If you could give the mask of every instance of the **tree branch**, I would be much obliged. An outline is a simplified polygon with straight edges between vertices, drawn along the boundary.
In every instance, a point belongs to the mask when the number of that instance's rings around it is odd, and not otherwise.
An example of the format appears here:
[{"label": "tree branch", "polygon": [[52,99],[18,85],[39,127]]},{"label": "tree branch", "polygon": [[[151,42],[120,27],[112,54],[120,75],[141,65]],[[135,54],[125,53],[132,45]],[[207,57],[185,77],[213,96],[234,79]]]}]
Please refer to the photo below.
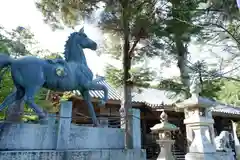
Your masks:
[{"label": "tree branch", "polygon": [[133,53],[136,46],[140,40],[140,36],[138,36],[135,40],[132,46],[129,51],[129,57],[132,58],[134,56]]},{"label": "tree branch", "polygon": [[236,37],[227,29],[221,25],[215,24],[209,24],[217,27],[218,27],[222,29],[226,32],[232,37],[230,38],[234,38],[232,39],[238,44],[236,45],[240,46],[240,43]]}]

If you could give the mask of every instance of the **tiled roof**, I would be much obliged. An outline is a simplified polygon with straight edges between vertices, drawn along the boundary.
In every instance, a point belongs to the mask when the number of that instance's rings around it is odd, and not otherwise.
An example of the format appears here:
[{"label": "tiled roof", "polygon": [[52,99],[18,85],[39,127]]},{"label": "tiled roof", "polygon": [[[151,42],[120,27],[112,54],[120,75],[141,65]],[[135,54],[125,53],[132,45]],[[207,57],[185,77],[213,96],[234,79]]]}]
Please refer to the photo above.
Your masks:
[{"label": "tiled roof", "polygon": [[[101,76],[102,80],[101,80],[97,83],[102,84],[108,88],[108,98],[111,100],[121,100],[121,96],[118,91],[114,88],[102,77]],[[104,96],[104,92],[102,91],[92,91],[92,90],[89,92],[92,97],[95,98],[103,98]],[[81,96],[81,93],[79,91],[75,90],[74,93],[79,96]]]},{"label": "tiled roof", "polygon": [[[167,92],[163,90],[153,89],[152,88],[146,89],[142,88],[140,93],[135,93],[132,99],[134,104],[135,103],[142,103],[152,108],[157,108],[168,105],[172,105],[176,103],[181,97],[171,97],[169,96],[173,93],[171,92]],[[207,98],[201,98],[208,101],[212,101],[217,105],[211,110],[214,112],[218,113],[233,114],[240,115],[240,108],[234,106],[223,104]],[[113,87],[102,77],[102,79],[98,83],[105,85],[108,89],[109,93],[109,99],[112,100],[116,100],[120,101],[121,99],[121,95],[119,91]],[[90,95],[94,98],[103,98],[103,91],[90,91]],[[79,91],[74,91],[75,94],[79,96],[81,95]]]},{"label": "tiled roof", "polygon": [[173,92],[167,92],[163,90],[155,89],[151,88],[145,89],[147,88],[141,88],[141,92],[139,93],[135,93],[133,97],[133,101],[136,102],[140,102],[144,103],[149,106],[154,108],[157,107],[164,105],[170,105],[175,103],[180,97],[178,96],[173,97]]},{"label": "tiled roof", "polygon": [[221,103],[217,103],[219,104],[215,104],[217,105],[213,108],[212,109],[213,112],[222,113],[229,114],[240,115],[240,108],[235,106],[223,104]]}]

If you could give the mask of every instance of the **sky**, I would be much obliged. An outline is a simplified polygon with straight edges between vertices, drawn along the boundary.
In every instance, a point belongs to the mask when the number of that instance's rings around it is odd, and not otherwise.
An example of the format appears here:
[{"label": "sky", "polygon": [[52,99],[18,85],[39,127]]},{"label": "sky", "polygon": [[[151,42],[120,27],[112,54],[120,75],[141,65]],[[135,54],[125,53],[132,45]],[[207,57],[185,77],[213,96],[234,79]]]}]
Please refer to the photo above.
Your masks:
[{"label": "sky", "polygon": [[[65,42],[70,34],[73,30],[72,29],[58,30],[53,32],[49,26],[43,22],[43,18],[42,13],[37,10],[33,0],[0,0],[0,24],[8,30],[14,29],[18,26],[29,27],[34,34],[37,41],[38,39],[40,46],[51,51],[56,52],[63,52]],[[104,75],[104,67],[110,59],[106,56],[102,55],[101,57],[96,54],[96,52],[89,50],[85,50],[85,54],[88,62],[88,64],[95,74]],[[84,24],[84,29],[89,38],[93,39],[97,42],[101,41],[101,34],[100,30],[96,27],[88,24]],[[81,27],[80,26],[75,28],[77,32]]]},{"label": "sky", "polygon": [[[74,30],[70,29],[52,31],[48,25],[43,22],[43,17],[41,12],[36,9],[35,5],[33,0],[0,0],[0,24],[7,29],[11,30],[17,27],[17,26],[30,27],[31,31],[35,34],[35,38],[40,42],[40,46],[45,49],[55,52],[63,52],[64,45],[67,38]],[[85,50],[85,55],[89,66],[92,70],[94,74],[104,75],[104,69],[107,64],[111,64],[117,66],[121,66],[121,62],[112,60],[110,57],[105,54],[99,56],[93,51],[89,50]],[[164,72],[161,72],[162,76],[168,78],[179,75],[179,71],[176,65],[168,67],[161,68],[162,61],[159,59],[149,60],[148,62],[154,70],[164,70]],[[195,45],[190,45],[189,48],[193,62],[197,60],[205,60],[211,62],[217,61],[211,57],[210,54],[206,54],[207,51],[200,47],[196,47]],[[95,26],[91,24],[84,24],[85,33],[89,36],[88,37],[96,41],[98,44],[102,42],[103,38],[100,30]],[[81,26],[75,27],[75,31],[80,30]]]}]

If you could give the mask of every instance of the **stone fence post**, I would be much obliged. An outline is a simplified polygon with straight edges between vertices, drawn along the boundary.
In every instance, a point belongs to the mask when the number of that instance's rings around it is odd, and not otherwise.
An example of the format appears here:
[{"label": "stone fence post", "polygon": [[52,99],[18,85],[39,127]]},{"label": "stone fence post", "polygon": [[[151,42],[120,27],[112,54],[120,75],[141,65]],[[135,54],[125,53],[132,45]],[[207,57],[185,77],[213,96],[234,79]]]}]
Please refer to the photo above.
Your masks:
[{"label": "stone fence post", "polygon": [[[140,109],[132,108],[129,114],[131,114],[132,122],[132,135],[133,135],[132,139],[133,149],[141,149],[141,113]],[[120,119],[121,127],[122,129],[126,129],[125,118],[127,118],[123,116],[125,116],[120,110]]]},{"label": "stone fence post", "polygon": [[132,125],[133,129],[133,149],[141,149],[142,145],[141,147],[141,114],[140,109],[137,109],[133,108],[132,111],[132,118],[133,118],[132,122],[133,126]]},{"label": "stone fence post", "polygon": [[68,145],[70,133],[71,126],[72,114],[72,102],[70,101],[61,101],[60,114],[60,118],[58,124],[57,139],[57,143],[56,150],[66,150],[68,149]]}]

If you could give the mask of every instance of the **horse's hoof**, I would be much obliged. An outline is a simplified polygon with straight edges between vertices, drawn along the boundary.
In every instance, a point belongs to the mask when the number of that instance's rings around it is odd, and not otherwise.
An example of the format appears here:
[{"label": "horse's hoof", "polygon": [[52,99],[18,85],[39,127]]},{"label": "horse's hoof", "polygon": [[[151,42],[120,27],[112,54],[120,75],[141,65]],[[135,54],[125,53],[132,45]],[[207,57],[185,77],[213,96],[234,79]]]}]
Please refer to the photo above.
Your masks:
[{"label": "horse's hoof", "polygon": [[38,121],[40,122],[39,123],[44,125],[48,124],[48,120],[46,119],[42,119]]},{"label": "horse's hoof", "polygon": [[95,123],[94,122],[93,127],[100,127],[100,123]]},{"label": "horse's hoof", "polygon": [[42,124],[48,124],[48,120],[47,115],[46,117],[40,118],[39,119],[39,123]]}]

